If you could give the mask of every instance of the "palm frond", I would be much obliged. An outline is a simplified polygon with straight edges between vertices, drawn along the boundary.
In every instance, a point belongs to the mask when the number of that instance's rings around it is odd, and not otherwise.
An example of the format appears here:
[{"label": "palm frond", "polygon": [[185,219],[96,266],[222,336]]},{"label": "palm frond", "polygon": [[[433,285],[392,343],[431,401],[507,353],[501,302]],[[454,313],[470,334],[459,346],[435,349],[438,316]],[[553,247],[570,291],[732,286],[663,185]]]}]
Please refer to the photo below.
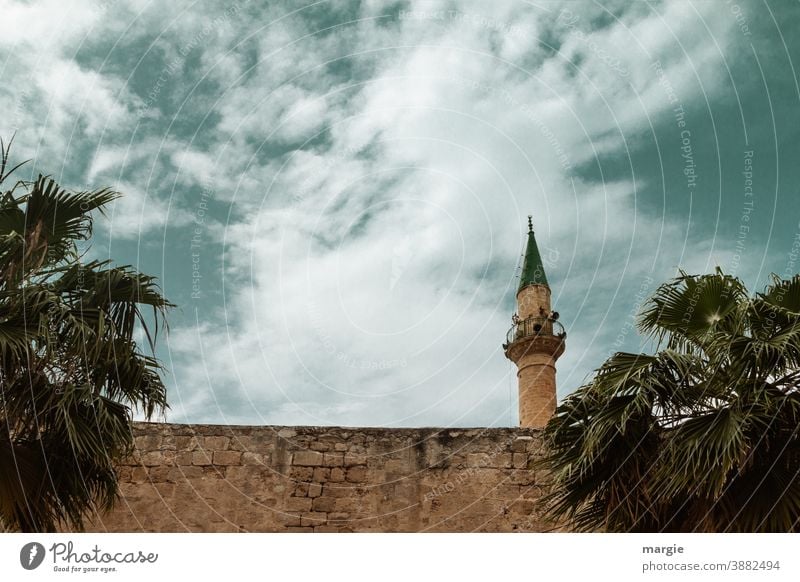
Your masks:
[{"label": "palm frond", "polygon": [[[0,195],[0,437],[0,522],[6,527],[28,531],[51,531],[58,527],[81,529],[85,514],[111,506],[118,495],[114,464],[132,450],[131,418],[133,410],[142,410],[148,418],[167,407],[166,390],[160,376],[162,369],[154,354],[159,328],[166,328],[165,313],[171,305],[162,295],[155,279],[127,267],[116,267],[107,261],[82,262],[78,247],[92,235],[92,212],[102,208],[119,195],[109,189],[75,193],[63,189],[52,179],[41,175],[32,183],[22,183],[19,194],[13,188]],[[153,355],[144,355],[134,339],[142,329]],[[8,174],[7,148],[0,142],[0,177]]]},{"label": "palm frond", "polygon": [[800,275],[786,281],[775,278],[765,292],[750,298],[740,281],[719,271],[703,276],[682,275],[659,287],[640,316],[640,329],[659,342],[656,355],[615,353],[597,371],[592,381],[564,399],[542,434],[548,454],[537,464],[551,477],[551,491],[545,497],[548,515],[580,530],[623,531],[796,531],[800,525]]}]

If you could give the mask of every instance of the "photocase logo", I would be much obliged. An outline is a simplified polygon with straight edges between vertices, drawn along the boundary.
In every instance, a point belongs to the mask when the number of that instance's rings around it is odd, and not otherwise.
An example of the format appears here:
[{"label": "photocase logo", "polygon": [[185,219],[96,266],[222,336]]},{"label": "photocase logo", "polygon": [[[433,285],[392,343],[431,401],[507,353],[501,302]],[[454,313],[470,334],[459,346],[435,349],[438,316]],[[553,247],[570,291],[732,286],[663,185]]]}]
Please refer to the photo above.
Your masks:
[{"label": "photocase logo", "polygon": [[42,544],[35,542],[30,542],[23,546],[20,552],[20,562],[22,567],[27,570],[33,570],[40,566],[45,557],[45,549]]}]

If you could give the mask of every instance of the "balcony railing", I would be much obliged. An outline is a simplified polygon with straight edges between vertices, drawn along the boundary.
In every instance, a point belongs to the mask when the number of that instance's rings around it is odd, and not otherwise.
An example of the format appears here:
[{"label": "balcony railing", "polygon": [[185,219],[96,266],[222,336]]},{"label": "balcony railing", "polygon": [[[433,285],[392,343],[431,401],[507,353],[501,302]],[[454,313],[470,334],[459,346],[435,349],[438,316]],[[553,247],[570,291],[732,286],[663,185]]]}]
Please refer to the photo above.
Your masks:
[{"label": "balcony railing", "polygon": [[507,335],[507,345],[523,338],[534,336],[553,336],[562,338],[566,338],[566,333],[563,327],[559,322],[547,317],[531,317],[519,321],[512,326]]}]

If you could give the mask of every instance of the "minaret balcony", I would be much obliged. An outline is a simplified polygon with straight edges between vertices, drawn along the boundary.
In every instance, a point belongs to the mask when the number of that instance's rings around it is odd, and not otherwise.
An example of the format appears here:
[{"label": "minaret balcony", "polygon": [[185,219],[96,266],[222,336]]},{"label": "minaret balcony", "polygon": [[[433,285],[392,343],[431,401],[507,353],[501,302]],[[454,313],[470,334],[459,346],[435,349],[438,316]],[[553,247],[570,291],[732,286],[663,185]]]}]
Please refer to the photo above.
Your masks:
[{"label": "minaret balcony", "polygon": [[508,332],[506,345],[504,343],[504,348],[513,343],[524,339],[537,337],[546,338],[556,338],[564,340],[567,334],[562,325],[557,321],[550,317],[536,317],[532,316],[523,320],[517,321]]}]

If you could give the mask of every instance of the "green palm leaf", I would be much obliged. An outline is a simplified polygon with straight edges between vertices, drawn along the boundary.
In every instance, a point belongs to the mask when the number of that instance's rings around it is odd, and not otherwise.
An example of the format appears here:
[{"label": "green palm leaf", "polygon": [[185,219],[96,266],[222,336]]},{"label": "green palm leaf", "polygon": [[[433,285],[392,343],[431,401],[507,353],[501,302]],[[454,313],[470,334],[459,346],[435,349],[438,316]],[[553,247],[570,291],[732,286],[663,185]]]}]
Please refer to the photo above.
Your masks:
[{"label": "green palm leaf", "polygon": [[552,491],[544,499],[550,516],[582,530],[625,531],[798,531],[800,521],[800,276],[785,281],[775,277],[771,286],[751,299],[740,281],[719,271],[711,275],[691,276],[684,274],[658,288],[640,315],[640,329],[658,341],[659,351],[653,355],[617,353],[600,367],[591,382],[566,398],[542,433],[549,452],[540,464],[550,474]]},{"label": "green palm leaf", "polygon": [[[19,182],[0,196],[0,522],[6,528],[28,531],[51,531],[61,527],[81,529],[85,515],[112,505],[118,493],[114,464],[132,450],[131,411],[140,409],[147,418],[166,409],[166,391],[160,377],[161,365],[154,356],[144,354],[133,339],[141,328],[153,354],[159,328],[165,326],[164,315],[171,304],[162,296],[154,278],[139,273],[129,267],[117,267],[106,261],[80,262],[80,245],[92,236],[92,211],[100,211],[119,194],[108,189],[75,193],[63,189],[49,177],[40,176],[34,183]],[[0,143],[0,183],[8,176],[8,151]]]}]

